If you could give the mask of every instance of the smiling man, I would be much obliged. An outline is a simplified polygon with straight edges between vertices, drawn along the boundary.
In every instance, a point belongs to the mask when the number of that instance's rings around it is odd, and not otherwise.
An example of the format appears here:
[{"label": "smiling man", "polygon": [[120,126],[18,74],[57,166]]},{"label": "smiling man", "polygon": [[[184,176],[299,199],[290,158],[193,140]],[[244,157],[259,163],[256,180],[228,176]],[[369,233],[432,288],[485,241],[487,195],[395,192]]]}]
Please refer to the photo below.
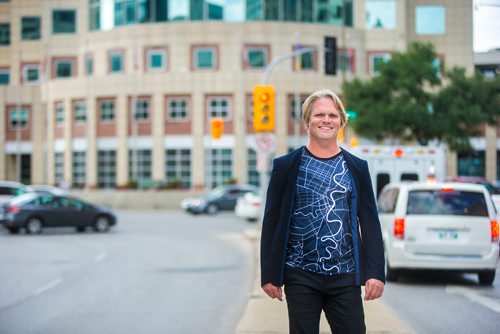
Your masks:
[{"label": "smiling man", "polygon": [[337,141],[338,132],[347,123],[347,115],[338,96],[329,90],[322,90],[309,95],[302,107],[302,114],[309,136],[308,144],[284,156],[275,159],[268,189],[262,229],[261,248],[261,282],[263,290],[272,298],[283,300],[283,284],[288,308],[290,333],[319,333],[320,314],[324,311],[332,331],[336,333],[366,333],[360,286],[365,285],[365,300],[372,300],[382,296],[385,282],[383,244],[376,206],[367,163],[341,148]]}]

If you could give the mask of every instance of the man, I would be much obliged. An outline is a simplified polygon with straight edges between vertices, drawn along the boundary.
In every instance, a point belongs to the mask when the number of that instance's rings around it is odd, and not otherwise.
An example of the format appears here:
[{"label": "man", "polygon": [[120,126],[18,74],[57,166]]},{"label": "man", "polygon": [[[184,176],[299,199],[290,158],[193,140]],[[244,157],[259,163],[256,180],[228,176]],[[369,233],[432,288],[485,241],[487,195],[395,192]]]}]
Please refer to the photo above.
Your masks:
[{"label": "man", "polygon": [[274,160],[273,168],[267,192],[267,197],[262,229],[261,248],[261,282],[263,290],[272,298],[282,300],[283,295],[281,286],[284,285],[288,309],[290,333],[319,333],[320,313],[324,311],[333,333],[366,333],[361,295],[361,285],[365,285],[365,300],[372,300],[382,296],[385,282],[383,244],[378,216],[367,163],[339,147],[337,140],[338,132],[347,123],[347,115],[338,96],[328,90],[322,90],[309,95],[302,107],[302,116],[309,134],[309,141],[307,145]]}]

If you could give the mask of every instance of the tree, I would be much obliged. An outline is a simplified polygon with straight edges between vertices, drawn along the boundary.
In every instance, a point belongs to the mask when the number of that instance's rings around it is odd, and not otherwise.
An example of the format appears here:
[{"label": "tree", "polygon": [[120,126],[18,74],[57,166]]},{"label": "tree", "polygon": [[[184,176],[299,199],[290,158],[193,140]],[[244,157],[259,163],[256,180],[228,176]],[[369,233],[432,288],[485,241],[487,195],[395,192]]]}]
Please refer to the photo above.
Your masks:
[{"label": "tree", "polygon": [[[455,68],[448,72],[443,73],[432,44],[412,43],[406,53],[395,53],[390,61],[381,65],[379,75],[367,81],[356,79],[343,85],[348,108],[357,111],[358,118],[351,123],[358,134],[367,138],[378,139],[415,140],[423,145],[434,139],[444,141],[453,149],[468,147],[468,137],[477,134],[479,125],[484,123],[495,124],[497,117],[500,113],[499,80],[485,80],[481,73],[469,78],[465,77],[465,70]],[[442,76],[448,83],[443,89]]]}]

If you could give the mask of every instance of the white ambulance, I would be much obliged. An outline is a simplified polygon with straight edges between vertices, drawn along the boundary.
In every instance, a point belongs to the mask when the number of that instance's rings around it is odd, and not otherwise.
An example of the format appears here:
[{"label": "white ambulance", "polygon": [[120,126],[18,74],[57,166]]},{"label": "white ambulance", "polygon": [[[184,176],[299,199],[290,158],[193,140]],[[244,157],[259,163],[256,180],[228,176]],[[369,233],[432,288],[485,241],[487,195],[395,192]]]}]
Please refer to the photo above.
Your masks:
[{"label": "white ambulance", "polygon": [[389,183],[403,181],[426,181],[431,179],[437,181],[445,181],[446,165],[445,161],[446,153],[445,148],[440,146],[411,146],[373,145],[362,145],[351,148],[349,151],[368,162],[374,190],[377,197],[384,186]]}]

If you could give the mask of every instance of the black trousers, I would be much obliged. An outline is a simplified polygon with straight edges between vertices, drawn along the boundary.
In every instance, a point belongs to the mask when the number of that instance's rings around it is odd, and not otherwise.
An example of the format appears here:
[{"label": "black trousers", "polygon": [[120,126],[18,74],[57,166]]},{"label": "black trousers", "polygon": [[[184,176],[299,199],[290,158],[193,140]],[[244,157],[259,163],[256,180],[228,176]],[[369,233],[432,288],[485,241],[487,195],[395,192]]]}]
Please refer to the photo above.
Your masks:
[{"label": "black trousers", "polygon": [[333,276],[327,276],[313,273],[293,268],[287,266],[285,269],[285,285],[284,289],[288,308],[290,334],[318,334],[321,312],[324,311],[332,332],[336,334],[356,334],[366,333],[363,305],[361,295],[361,287],[352,284],[344,285],[341,278]]}]

